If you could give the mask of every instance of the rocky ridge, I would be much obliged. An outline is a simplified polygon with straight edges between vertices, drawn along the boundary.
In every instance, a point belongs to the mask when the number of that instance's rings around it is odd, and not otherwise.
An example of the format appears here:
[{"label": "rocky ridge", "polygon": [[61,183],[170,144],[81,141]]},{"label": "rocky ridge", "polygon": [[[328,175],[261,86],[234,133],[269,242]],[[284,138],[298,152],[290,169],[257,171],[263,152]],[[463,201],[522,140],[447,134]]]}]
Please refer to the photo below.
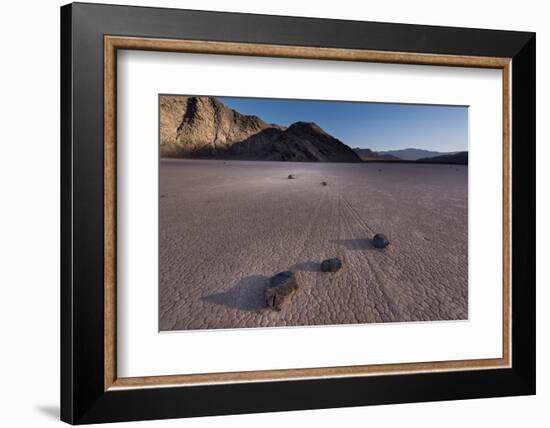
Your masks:
[{"label": "rocky ridge", "polygon": [[195,97],[163,95],[160,99],[160,157],[236,159],[283,161],[322,162],[361,162],[359,156],[349,147],[323,130],[320,126],[311,122],[296,122],[287,128],[274,124],[270,124],[256,116],[244,115],[232,109],[214,97]]}]

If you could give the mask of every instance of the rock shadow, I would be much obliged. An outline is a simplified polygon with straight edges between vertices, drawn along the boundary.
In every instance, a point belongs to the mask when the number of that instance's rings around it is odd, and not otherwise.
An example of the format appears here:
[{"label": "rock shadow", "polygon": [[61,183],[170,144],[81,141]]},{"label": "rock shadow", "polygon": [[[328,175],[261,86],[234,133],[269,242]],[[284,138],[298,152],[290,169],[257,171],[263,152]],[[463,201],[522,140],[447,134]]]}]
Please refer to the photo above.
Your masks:
[{"label": "rock shadow", "polygon": [[234,285],[226,291],[209,295],[201,298],[201,300],[211,303],[228,307],[229,308],[247,311],[257,311],[266,308],[265,293],[269,283],[269,277],[261,275],[253,275],[242,278]]},{"label": "rock shadow", "polygon": [[369,238],[360,238],[358,239],[343,239],[331,240],[331,243],[334,243],[343,246],[347,249],[352,250],[372,250],[377,248],[373,245],[373,240]]},{"label": "rock shadow", "polygon": [[301,262],[297,263],[290,268],[291,271],[314,272],[319,272],[320,270],[320,263],[318,262],[311,261],[307,261],[305,262]]}]

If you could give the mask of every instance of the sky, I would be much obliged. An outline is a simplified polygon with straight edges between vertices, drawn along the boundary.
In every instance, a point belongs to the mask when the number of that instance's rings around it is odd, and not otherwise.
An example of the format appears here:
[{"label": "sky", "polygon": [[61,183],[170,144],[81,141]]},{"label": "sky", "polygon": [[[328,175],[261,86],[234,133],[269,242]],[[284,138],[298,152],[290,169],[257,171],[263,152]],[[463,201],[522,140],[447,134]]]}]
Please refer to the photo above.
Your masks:
[{"label": "sky", "polygon": [[463,106],[445,106],[357,102],[321,101],[250,98],[218,97],[225,104],[243,114],[260,116],[265,122],[288,126],[297,121],[314,122],[330,134],[351,147],[369,148],[375,151],[382,151],[409,148],[416,148],[442,152],[468,151],[468,108]]}]

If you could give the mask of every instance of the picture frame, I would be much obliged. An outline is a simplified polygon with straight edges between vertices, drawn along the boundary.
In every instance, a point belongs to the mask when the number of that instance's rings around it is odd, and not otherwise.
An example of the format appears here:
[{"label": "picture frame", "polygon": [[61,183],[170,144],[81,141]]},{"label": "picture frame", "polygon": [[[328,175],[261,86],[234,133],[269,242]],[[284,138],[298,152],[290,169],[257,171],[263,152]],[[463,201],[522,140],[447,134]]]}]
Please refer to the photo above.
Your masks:
[{"label": "picture frame", "polygon": [[[535,394],[535,37],[534,33],[213,12],[74,3],[61,7],[61,420],[76,424],[383,404]],[[118,50],[130,50],[398,64],[502,69],[503,178],[503,219],[503,251],[502,358],[493,359],[415,362],[411,363],[194,374],[166,376],[122,377],[117,376],[117,210],[117,55]]]}]

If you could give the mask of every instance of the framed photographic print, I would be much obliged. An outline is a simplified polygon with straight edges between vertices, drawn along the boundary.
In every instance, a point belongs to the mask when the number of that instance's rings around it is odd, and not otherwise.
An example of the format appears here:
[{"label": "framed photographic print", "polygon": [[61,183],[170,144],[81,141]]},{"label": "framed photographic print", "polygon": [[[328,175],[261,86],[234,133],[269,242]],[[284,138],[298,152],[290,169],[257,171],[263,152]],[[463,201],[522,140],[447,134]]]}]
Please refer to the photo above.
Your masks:
[{"label": "framed photographic print", "polygon": [[535,394],[535,35],[531,33],[75,3],[61,8],[62,248],[61,354],[62,420],[75,424]]}]

